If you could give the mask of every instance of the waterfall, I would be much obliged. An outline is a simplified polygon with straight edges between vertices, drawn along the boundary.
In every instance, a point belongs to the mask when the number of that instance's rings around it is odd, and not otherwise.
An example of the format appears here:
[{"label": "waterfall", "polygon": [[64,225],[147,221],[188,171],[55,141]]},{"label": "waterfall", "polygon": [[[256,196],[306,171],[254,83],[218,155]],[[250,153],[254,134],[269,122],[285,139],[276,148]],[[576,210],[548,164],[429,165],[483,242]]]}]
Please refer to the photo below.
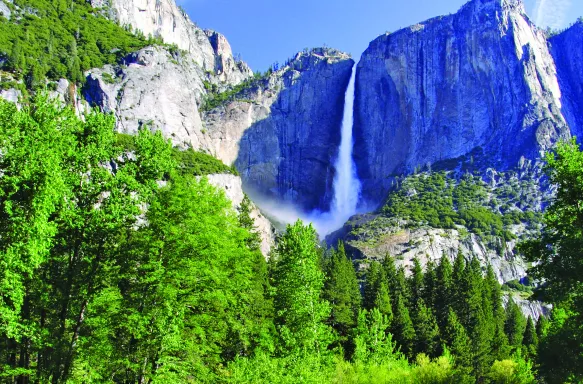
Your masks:
[{"label": "waterfall", "polygon": [[334,195],[330,213],[335,222],[342,224],[355,214],[361,189],[361,185],[356,173],[356,167],[352,157],[353,151],[353,117],[355,93],[356,63],[352,69],[351,77],[345,95],[345,101],[341,131],[341,141],[339,149],[338,157],[335,164],[335,176],[333,186]]},{"label": "waterfall", "polygon": [[356,172],[356,167],[352,157],[353,151],[353,117],[355,93],[356,64],[354,64],[348,86],[346,90],[341,131],[341,140],[336,161],[334,165],[335,175],[333,182],[333,197],[328,213],[317,210],[307,214],[293,206],[279,201],[270,201],[266,199],[254,199],[264,213],[273,220],[282,223],[292,223],[299,218],[306,222],[312,223],[322,240],[331,233],[341,228],[352,215],[356,214],[361,190],[361,185]]},{"label": "waterfall", "polygon": [[346,90],[342,124],[341,127],[341,140],[338,153],[338,156],[334,165],[335,171],[335,175],[333,183],[333,197],[329,213],[313,212],[310,216],[309,221],[311,221],[322,238],[336,230],[341,228],[348,219],[357,212],[357,208],[361,189],[361,184],[357,176],[355,164],[352,157],[353,149],[353,117],[355,93],[356,64],[354,64],[348,86]]}]

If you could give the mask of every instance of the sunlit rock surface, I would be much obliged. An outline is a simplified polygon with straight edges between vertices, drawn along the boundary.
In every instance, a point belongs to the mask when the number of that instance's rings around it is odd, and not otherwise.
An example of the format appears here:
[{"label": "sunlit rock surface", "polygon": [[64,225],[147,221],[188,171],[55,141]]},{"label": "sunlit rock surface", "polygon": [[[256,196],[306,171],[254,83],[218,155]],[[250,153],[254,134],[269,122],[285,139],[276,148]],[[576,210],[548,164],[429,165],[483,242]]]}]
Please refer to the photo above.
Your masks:
[{"label": "sunlit rock surface", "polygon": [[489,166],[502,170],[514,167],[522,156],[535,158],[559,139],[569,137],[569,129],[561,112],[561,94],[554,61],[549,51],[545,34],[531,23],[526,15],[522,2],[517,0],[472,0],[453,15],[438,17],[391,34],[382,35],[372,42],[362,56],[357,76],[355,156],[365,199],[377,204],[384,198],[394,176],[437,161],[457,157],[468,153],[480,146],[488,158]]}]

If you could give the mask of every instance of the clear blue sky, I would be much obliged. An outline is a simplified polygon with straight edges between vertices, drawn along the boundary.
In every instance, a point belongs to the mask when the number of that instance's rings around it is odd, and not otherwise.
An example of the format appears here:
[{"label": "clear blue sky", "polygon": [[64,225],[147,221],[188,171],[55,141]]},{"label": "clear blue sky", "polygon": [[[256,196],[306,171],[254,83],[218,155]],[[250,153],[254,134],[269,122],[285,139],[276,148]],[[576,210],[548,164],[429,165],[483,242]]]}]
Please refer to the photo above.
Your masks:
[{"label": "clear blue sky", "polygon": [[[266,70],[274,61],[282,62],[304,48],[326,45],[359,56],[375,37],[387,31],[393,31],[439,15],[455,13],[467,0],[289,0],[177,0],[186,10],[192,20],[204,29],[213,29],[226,35],[235,53],[239,54],[255,70]],[[565,27],[576,20],[579,15],[583,15],[583,0],[525,0],[526,9],[533,20],[540,26],[550,26],[557,29]]]}]

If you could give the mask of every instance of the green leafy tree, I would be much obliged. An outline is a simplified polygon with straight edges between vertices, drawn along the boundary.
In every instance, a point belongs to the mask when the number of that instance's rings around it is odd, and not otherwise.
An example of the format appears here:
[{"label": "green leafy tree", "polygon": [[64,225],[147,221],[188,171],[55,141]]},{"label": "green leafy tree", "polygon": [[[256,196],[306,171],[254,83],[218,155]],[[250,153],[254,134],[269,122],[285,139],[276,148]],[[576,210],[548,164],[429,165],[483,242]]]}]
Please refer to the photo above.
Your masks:
[{"label": "green leafy tree", "polygon": [[[546,170],[550,183],[557,187],[557,192],[551,204],[545,212],[542,233],[539,238],[527,242],[520,248],[528,260],[537,263],[529,272],[532,278],[546,281],[541,293],[558,308],[563,308],[567,316],[560,322],[555,323],[555,327],[551,327],[551,337],[547,338],[545,350],[561,350],[560,354],[568,357],[553,364],[543,364],[541,370],[543,376],[555,379],[577,381],[583,380],[583,263],[581,263],[581,251],[583,247],[583,171],[583,153],[574,138],[568,142],[559,143],[553,152],[546,155]],[[556,349],[547,344],[552,341],[558,344]]]},{"label": "green leafy tree", "polygon": [[294,225],[288,225],[286,232],[281,238],[276,250],[277,260],[274,273],[273,284],[276,291],[275,301],[276,321],[282,340],[283,353],[296,352],[322,354],[331,342],[331,332],[328,326],[324,323],[330,314],[330,305],[321,297],[324,284],[324,275],[319,267],[319,259],[317,235],[312,225],[306,227],[299,219]]}]

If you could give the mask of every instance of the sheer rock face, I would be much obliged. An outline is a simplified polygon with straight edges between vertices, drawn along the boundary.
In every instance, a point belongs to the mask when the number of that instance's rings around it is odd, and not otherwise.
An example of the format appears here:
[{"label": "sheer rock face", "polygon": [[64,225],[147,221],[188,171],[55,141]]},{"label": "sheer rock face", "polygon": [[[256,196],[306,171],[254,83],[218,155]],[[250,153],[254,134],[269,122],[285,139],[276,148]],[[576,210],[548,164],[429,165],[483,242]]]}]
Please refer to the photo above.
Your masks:
[{"label": "sheer rock face", "polygon": [[345,92],[354,62],[348,55],[332,49],[316,49],[310,52],[300,53],[286,65],[244,92],[238,99],[205,114],[203,118],[209,141],[205,146],[214,155],[228,164],[234,163],[242,176],[245,188],[256,194],[292,203],[305,210],[327,209],[330,201],[333,177],[333,165],[338,149]]},{"label": "sheer rock face", "polygon": [[185,147],[201,148],[202,126],[198,105],[205,93],[203,84],[204,72],[187,56],[173,55],[163,48],[157,47],[148,47],[128,56],[125,61],[125,66],[107,66],[89,71],[85,88],[85,98],[93,105],[99,106],[104,112],[112,112],[116,117],[117,131],[123,133],[134,134],[142,127],[161,131],[165,137],[171,138],[175,145]]},{"label": "sheer rock face", "polygon": [[562,111],[571,129],[572,133],[580,139],[583,139],[583,37],[583,22],[577,22],[576,24],[560,34],[552,37],[549,41],[550,48],[556,64],[560,87],[562,94],[561,100],[563,107]]},{"label": "sheer rock face", "polygon": [[196,64],[204,70],[215,74],[220,81],[232,84],[237,84],[252,76],[252,71],[245,63],[234,59],[231,48],[225,37],[215,31],[204,31],[193,23],[185,12],[172,0],[91,0],[92,7],[100,8],[111,18],[123,26],[131,26],[132,30],[140,30],[145,36],[160,37],[168,44],[175,44],[179,48],[188,52]]},{"label": "sheer rock face", "polygon": [[[238,210],[245,196],[243,190],[241,178],[237,176],[226,174],[207,175],[209,183],[223,190],[226,196],[232,203],[234,209]],[[273,246],[275,241],[274,230],[269,220],[263,216],[257,207],[253,205],[250,217],[254,220],[256,229],[261,238],[261,253],[267,258],[271,249]]]},{"label": "sheer rock face", "polygon": [[418,166],[464,155],[480,146],[488,158],[489,165],[502,170],[514,167],[522,156],[536,158],[557,140],[569,137],[571,133],[561,112],[562,100],[554,61],[549,51],[544,33],[535,27],[527,17],[521,0],[473,0],[465,5],[457,14],[435,18],[391,34],[380,36],[369,45],[358,65],[355,119],[355,158],[360,178],[363,182],[364,199],[376,205],[385,197],[394,175],[410,172]]}]

